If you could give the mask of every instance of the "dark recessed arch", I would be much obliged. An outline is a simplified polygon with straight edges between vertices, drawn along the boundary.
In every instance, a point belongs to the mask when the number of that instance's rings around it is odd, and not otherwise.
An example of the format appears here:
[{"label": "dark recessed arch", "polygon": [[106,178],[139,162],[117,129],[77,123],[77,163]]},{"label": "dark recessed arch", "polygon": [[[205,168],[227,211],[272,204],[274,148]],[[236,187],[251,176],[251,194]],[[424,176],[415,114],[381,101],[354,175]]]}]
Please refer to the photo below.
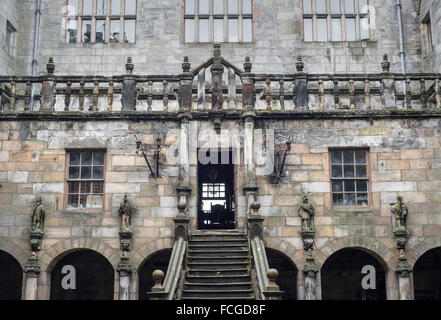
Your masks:
[{"label": "dark recessed arch", "polygon": [[283,300],[297,300],[297,276],[298,270],[296,266],[288,256],[281,252],[277,250],[269,248],[266,248],[266,253],[269,265],[270,268],[274,268],[278,270],[279,274],[277,281],[281,291],[285,292],[284,293]]},{"label": "dark recessed arch", "polygon": [[[95,251],[87,249],[75,249],[61,254],[51,271],[51,287],[50,298],[53,300],[113,300],[114,296],[114,270],[110,262],[102,255]],[[62,273],[63,266],[73,266],[75,275],[75,289],[68,288],[64,288],[62,284],[63,278],[71,274],[71,271]]]},{"label": "dark recessed arch", "polygon": [[425,252],[417,261],[414,266],[413,272],[414,292],[414,296],[415,300],[441,300],[441,247],[437,247]]},{"label": "dark recessed arch", "polygon": [[11,255],[4,251],[0,250],[0,300],[20,300],[22,295],[23,270],[22,269],[19,262]]},{"label": "dark recessed arch", "polygon": [[138,269],[139,285],[139,300],[147,300],[147,292],[151,292],[151,288],[153,287],[154,283],[152,276],[153,270],[162,270],[166,274],[172,251],[172,249],[163,249],[155,252],[145,259]]},{"label": "dark recessed arch", "polygon": [[[329,256],[323,265],[321,271],[322,300],[386,300],[386,273],[385,262],[380,259],[377,255],[365,249],[359,248],[345,248],[335,252]],[[374,267],[375,280],[375,288],[365,289],[362,286],[362,279],[369,274],[363,274],[362,270],[364,266],[370,266]]]}]

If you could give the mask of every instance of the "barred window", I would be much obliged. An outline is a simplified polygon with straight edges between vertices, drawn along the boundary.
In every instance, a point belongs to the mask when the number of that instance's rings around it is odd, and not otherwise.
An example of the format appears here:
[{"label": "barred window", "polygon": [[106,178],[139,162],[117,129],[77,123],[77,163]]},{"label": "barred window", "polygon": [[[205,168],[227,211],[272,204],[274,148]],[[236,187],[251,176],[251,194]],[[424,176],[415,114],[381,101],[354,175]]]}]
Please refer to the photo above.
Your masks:
[{"label": "barred window", "polygon": [[184,21],[184,34],[185,42],[189,43],[196,42],[202,43],[207,42],[253,42],[253,4],[252,0],[185,0]]},{"label": "barred window", "polygon": [[303,33],[305,42],[322,41],[361,41],[370,39],[369,22],[369,0],[303,0]]},{"label": "barred window", "polygon": [[87,151],[85,152],[70,152],[68,155],[67,191],[67,208],[103,208],[104,161],[105,152],[101,151]]},{"label": "barred window", "polygon": [[66,43],[134,43],[136,40],[136,22],[137,0],[67,0],[66,19],[66,35],[65,39]]},{"label": "barred window", "polygon": [[369,191],[368,168],[368,151],[364,150],[331,150],[331,176],[333,206],[358,207],[366,207],[370,204],[368,199]]}]

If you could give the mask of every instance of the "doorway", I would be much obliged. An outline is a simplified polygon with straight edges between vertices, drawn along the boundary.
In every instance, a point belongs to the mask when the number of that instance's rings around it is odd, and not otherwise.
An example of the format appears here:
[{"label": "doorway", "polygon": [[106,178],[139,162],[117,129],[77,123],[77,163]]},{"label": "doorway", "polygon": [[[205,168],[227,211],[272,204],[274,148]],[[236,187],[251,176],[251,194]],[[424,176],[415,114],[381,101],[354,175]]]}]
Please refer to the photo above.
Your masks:
[{"label": "doorway", "polygon": [[[215,152],[208,150],[207,151],[199,150],[198,155],[203,154],[198,159],[198,230],[217,229],[235,229],[236,225],[236,205],[234,175],[234,160],[232,151]],[[200,161],[202,157],[204,161]]]}]

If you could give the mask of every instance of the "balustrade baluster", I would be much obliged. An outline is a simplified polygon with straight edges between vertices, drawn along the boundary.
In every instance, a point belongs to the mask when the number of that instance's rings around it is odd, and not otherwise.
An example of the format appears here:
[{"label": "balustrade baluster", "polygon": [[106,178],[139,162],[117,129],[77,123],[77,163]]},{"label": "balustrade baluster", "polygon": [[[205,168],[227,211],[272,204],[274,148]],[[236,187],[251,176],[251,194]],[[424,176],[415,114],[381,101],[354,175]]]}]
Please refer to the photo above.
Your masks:
[{"label": "balustrade baluster", "polygon": [[336,109],[340,108],[340,91],[338,86],[338,82],[339,83],[337,79],[334,79],[333,81],[334,89],[333,87],[334,101],[335,107]]},{"label": "balustrade baluster", "polygon": [[436,103],[438,108],[441,108],[441,92],[440,83],[440,79],[436,79],[435,82],[435,93]]},{"label": "balustrade baluster", "polygon": [[113,107],[114,91],[114,81],[112,80],[109,81],[108,94],[108,111],[112,111]]},{"label": "balustrade baluster", "polygon": [[427,94],[425,82],[425,79],[420,79],[421,94],[421,98],[422,108],[425,109],[427,108]]},{"label": "balustrade baluster", "polygon": [[162,83],[163,83],[163,97],[164,111],[168,111],[168,100],[169,102],[168,93],[168,83],[165,79]]},{"label": "balustrade baluster", "polygon": [[364,87],[365,93],[365,98],[366,110],[370,110],[371,108],[371,98],[370,93],[371,91],[370,86],[370,82],[367,78],[365,81],[365,89]]},{"label": "balustrade baluster", "polygon": [[25,111],[29,111],[31,98],[31,81],[27,81],[26,83],[25,96],[25,102],[24,109]]},{"label": "balustrade baluster", "polygon": [[92,95],[92,102],[91,111],[93,112],[97,112],[98,110],[98,106],[99,88],[99,81],[95,79],[94,82],[94,87]]},{"label": "balustrade baluster", "polygon": [[281,110],[285,110],[285,97],[284,80],[282,79],[283,80],[279,80],[279,100],[281,108]]},{"label": "balustrade baluster", "polygon": [[80,81],[79,99],[79,109],[80,111],[84,111],[85,95],[85,81],[83,80]]},{"label": "balustrade baluster", "polygon": [[320,110],[324,110],[325,108],[325,104],[324,87],[324,82],[321,78],[318,82],[319,86],[319,106]]},{"label": "balustrade baluster", "polygon": [[266,102],[267,106],[266,110],[269,111],[271,110],[272,92],[271,85],[271,81],[270,79],[266,79],[266,87],[267,85],[266,92]]},{"label": "balustrade baluster", "polygon": [[349,99],[350,109],[355,109],[355,89],[354,80],[350,79],[348,83],[349,91]]},{"label": "balustrade baluster", "polygon": [[405,96],[407,109],[412,109],[412,102],[411,85],[411,81],[408,77],[405,82]]},{"label": "balustrade baluster", "polygon": [[148,110],[149,112],[152,111],[153,95],[153,82],[150,80],[148,83],[148,94],[147,98]]},{"label": "balustrade baluster", "polygon": [[10,108],[9,108],[12,112],[15,108],[16,98],[16,82],[17,81],[13,80],[11,82],[11,93],[10,104]]},{"label": "balustrade baluster", "polygon": [[198,109],[205,109],[205,101],[206,81],[206,69],[204,68],[200,70],[198,74]]},{"label": "balustrade baluster", "polygon": [[233,68],[229,68],[228,73],[228,93],[229,109],[235,109],[236,107],[236,76],[235,72]]},{"label": "balustrade baluster", "polygon": [[65,103],[64,111],[69,111],[69,107],[71,99],[71,93],[72,93],[71,89],[71,85],[72,85],[71,81],[67,81],[67,86],[65,92],[65,96],[64,105]]}]

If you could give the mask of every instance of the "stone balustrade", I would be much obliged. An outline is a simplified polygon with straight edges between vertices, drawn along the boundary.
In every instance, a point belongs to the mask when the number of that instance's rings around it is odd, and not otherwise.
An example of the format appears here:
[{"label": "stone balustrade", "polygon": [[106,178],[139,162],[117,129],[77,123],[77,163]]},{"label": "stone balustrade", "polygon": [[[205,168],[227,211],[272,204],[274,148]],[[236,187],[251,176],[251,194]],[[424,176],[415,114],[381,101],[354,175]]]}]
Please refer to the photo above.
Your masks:
[{"label": "stone balustrade", "polygon": [[381,64],[382,72],[373,74],[309,74],[304,71],[305,63],[301,57],[297,58],[295,74],[252,74],[252,64],[247,57],[242,70],[234,66],[221,57],[219,45],[215,45],[214,57],[192,70],[187,57],[184,58],[181,74],[171,75],[137,75],[133,73],[134,65],[131,58],[126,59],[126,74],[108,77],[102,76],[59,76],[55,74],[55,65],[51,57],[48,62],[46,76],[22,77],[0,76],[0,113],[31,111],[70,112],[105,112],[132,111],[142,113],[154,113],[238,110],[255,110],[259,112],[301,112],[310,111],[315,113],[346,110],[353,111],[367,111],[404,109],[408,110],[441,109],[441,74],[416,73],[400,74],[389,72],[390,64],[386,55]]}]

